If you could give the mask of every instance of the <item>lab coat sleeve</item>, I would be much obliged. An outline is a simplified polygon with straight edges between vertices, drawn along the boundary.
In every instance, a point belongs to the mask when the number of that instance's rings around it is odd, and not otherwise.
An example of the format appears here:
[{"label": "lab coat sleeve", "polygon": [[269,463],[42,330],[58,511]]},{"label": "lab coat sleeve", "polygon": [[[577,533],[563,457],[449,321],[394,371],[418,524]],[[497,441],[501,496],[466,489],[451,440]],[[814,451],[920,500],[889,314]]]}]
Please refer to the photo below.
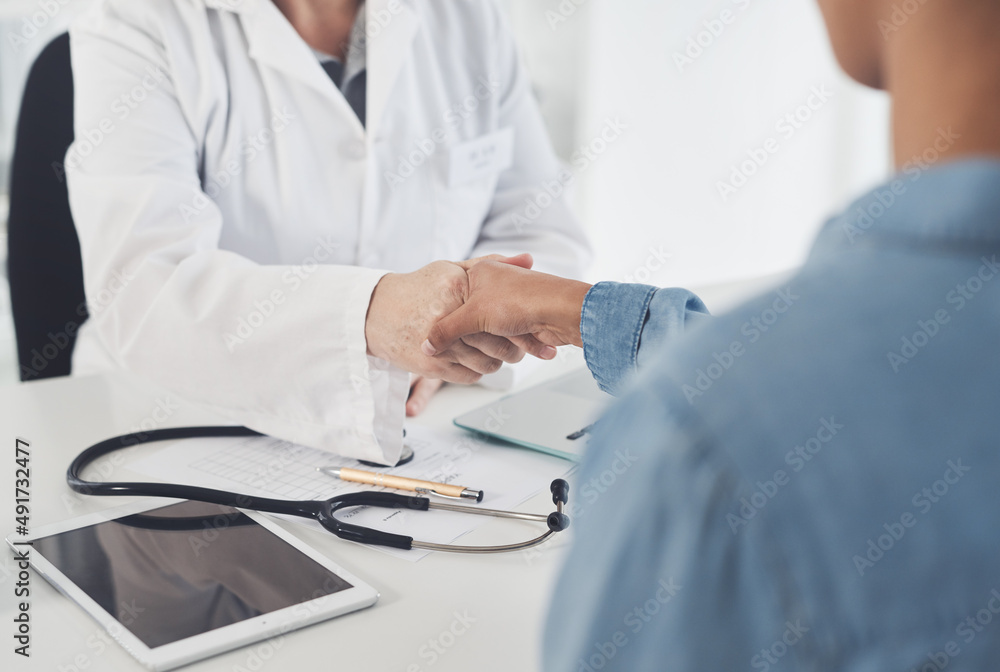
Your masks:
[{"label": "lab coat sleeve", "polygon": [[[309,264],[298,266],[259,265],[240,255],[218,248],[224,218],[202,190],[198,171],[200,144],[185,112],[182,86],[172,79],[170,55],[154,25],[143,25],[142,13],[119,6],[141,18],[123,18],[110,2],[75,23],[71,36],[75,94],[75,141],[68,151],[65,164],[72,211],[80,239],[90,320],[87,325],[117,364],[251,428],[279,438],[358,458],[394,464],[402,448],[403,408],[409,376],[368,355],[364,327],[370,295],[384,272],[365,268]],[[197,217],[185,219],[180,205],[192,203],[192,192],[205,207]]]},{"label": "lab coat sleeve", "polygon": [[573,174],[560,163],[553,149],[537,104],[532,94],[528,75],[520,60],[513,37],[492,0],[483,0],[492,18],[493,39],[497,46],[495,70],[501,83],[498,129],[511,127],[514,132],[513,164],[500,174],[492,206],[471,257],[495,253],[503,254],[532,253],[535,259],[535,269],[580,280],[590,263],[592,250],[580,224],[567,205],[567,192],[573,181]]}]

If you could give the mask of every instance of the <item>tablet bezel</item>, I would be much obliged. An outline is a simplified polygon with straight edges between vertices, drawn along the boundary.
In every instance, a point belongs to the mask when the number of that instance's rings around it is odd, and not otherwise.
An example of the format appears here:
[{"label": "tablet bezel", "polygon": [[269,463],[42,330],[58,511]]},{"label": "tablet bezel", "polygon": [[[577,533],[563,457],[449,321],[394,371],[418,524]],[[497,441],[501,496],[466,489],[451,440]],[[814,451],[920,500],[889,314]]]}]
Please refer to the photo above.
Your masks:
[{"label": "tablet bezel", "polygon": [[30,548],[28,561],[32,568],[59,591],[81,607],[102,626],[114,640],[147,668],[162,672],[286,633],[331,618],[371,606],[378,600],[379,592],[260,513],[240,508],[236,509],[291,546],[350,584],[350,588],[154,648],[150,648],[43,556],[35,552],[28,543],[42,538],[157,509],[186,501],[185,499],[165,499],[147,500],[40,527],[25,537],[10,535],[5,540],[15,554]]}]

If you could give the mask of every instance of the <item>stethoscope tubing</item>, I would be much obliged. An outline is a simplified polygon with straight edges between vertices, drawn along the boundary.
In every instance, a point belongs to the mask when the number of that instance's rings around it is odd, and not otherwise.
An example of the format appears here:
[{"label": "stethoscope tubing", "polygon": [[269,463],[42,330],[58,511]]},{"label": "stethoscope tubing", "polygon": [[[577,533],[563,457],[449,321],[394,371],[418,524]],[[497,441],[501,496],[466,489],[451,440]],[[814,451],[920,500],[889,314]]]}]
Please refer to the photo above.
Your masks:
[{"label": "stethoscope tubing", "polygon": [[161,429],[133,433],[111,438],[100,442],[83,451],[72,461],[67,470],[67,482],[70,488],[82,494],[100,496],[146,496],[185,499],[272,513],[314,518],[318,514],[320,502],[280,500],[189,485],[145,482],[99,482],[84,480],[81,474],[85,467],[99,458],[116,451],[142,444],[161,441],[194,438],[257,437],[264,435],[246,427],[232,426],[206,426]]},{"label": "stethoscope tubing", "polygon": [[[562,511],[568,499],[568,484],[560,479],[553,481],[551,489],[556,511],[547,515],[524,513],[434,502],[426,498],[374,492],[358,492],[323,500],[280,500],[190,485],[144,482],[98,482],[85,480],[81,474],[89,464],[110,453],[133,446],[161,441],[197,438],[264,437],[260,432],[239,426],[203,426],[160,429],[133,433],[106,439],[82,451],[69,465],[66,476],[69,487],[80,494],[99,496],[148,496],[190,500],[263,512],[315,519],[325,528],[340,538],[366,544],[387,546],[407,550],[412,548],[424,550],[484,554],[509,552],[527,549],[541,544],[554,534],[567,528],[570,520]],[[348,524],[338,520],[334,515],[337,510],[356,506],[374,506],[426,511],[433,509],[504,518],[546,523],[550,529],[537,537],[521,543],[492,546],[468,546],[417,541],[409,537]]]}]

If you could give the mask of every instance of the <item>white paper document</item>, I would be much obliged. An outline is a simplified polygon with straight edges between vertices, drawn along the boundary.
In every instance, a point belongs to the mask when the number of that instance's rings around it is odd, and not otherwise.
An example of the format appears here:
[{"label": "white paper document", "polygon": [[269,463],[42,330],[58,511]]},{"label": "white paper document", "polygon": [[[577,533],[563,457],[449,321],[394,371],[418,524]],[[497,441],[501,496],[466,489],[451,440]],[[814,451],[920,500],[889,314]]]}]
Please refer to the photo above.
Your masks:
[{"label": "white paper document", "polygon": [[[367,467],[351,459],[269,437],[192,439],[171,443],[153,455],[131,465],[134,470],[155,477],[160,481],[187,484],[280,499],[321,500],[355,491],[385,491],[389,489],[342,481],[317,471],[322,466],[351,467],[412,478],[459,485],[484,491],[484,501],[431,499],[494,509],[512,509],[549,486],[552,480],[564,477],[574,466],[569,462],[536,452],[485,441],[459,429],[435,430],[410,424],[405,441],[414,451],[415,457],[409,464],[394,468]],[[443,511],[418,511],[361,507],[341,511],[337,517],[355,524],[434,543],[450,543],[491,518]],[[415,561],[427,555],[428,551],[375,547],[393,555]],[[544,532],[544,525],[525,526],[526,539]],[[324,529],[314,520],[282,516],[286,519]],[[550,513],[549,508],[536,513]]]}]

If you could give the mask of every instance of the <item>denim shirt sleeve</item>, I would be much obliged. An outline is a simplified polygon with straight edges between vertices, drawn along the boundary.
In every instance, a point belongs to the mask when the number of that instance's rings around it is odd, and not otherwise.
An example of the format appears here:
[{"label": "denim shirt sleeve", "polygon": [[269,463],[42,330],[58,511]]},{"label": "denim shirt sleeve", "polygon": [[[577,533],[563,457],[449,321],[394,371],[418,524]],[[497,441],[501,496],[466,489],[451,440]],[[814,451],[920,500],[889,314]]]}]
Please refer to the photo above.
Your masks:
[{"label": "denim shirt sleeve", "polygon": [[644,366],[668,340],[683,332],[690,319],[709,315],[703,302],[691,292],[681,289],[658,289],[649,285],[602,282],[593,286],[585,297],[581,317],[581,335],[587,364],[602,389],[613,394],[617,393],[626,379],[640,367]]}]

